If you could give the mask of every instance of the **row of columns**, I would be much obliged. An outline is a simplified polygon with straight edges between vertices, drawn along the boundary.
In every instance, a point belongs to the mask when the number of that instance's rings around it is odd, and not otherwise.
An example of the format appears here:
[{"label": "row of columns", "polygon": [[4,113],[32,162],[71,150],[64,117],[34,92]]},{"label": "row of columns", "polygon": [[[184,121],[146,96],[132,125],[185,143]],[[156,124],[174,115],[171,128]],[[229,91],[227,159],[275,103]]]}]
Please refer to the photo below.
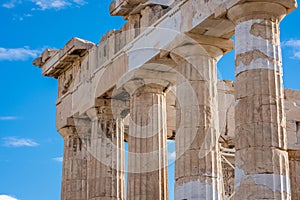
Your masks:
[{"label": "row of columns", "polygon": [[[75,127],[67,127],[60,130],[65,142],[64,151],[63,178],[61,199],[66,200],[82,200],[86,199],[93,200],[121,200],[125,199],[124,154],[124,126],[123,119],[118,109],[117,114],[112,110],[111,100],[101,100],[106,105],[92,109],[87,112],[89,118],[82,118],[74,119]],[[168,199],[167,148],[166,111],[166,94],[163,87],[159,85],[154,84],[140,87],[136,90],[132,91],[132,101],[130,102],[131,114],[130,129],[128,141],[129,150],[128,161],[129,165],[128,182],[128,195],[127,199],[138,200],[156,199],[161,200]]]},{"label": "row of columns", "polygon": [[[234,6],[228,13],[228,17],[236,24],[235,34],[236,42],[236,77],[235,90],[236,106],[235,110],[236,142],[235,199],[291,199],[290,179],[292,181],[293,199],[298,199],[299,189],[299,176],[294,174],[290,177],[283,100],[282,65],[279,32],[279,22],[286,13],[286,8],[276,3],[256,2]],[[208,44],[195,48],[191,45],[182,46],[174,50],[171,55],[178,65],[176,69],[179,73],[177,84],[176,96],[178,101],[176,144],[175,185],[175,200],[186,200],[205,199],[209,200],[224,199],[223,194],[221,166],[218,145],[219,128],[218,121],[217,69],[216,65],[223,52],[220,48]],[[60,130],[65,142],[62,193],[62,200],[97,199],[106,200],[110,199],[121,200],[125,199],[124,168],[124,128],[122,116],[115,117],[111,109],[112,105],[101,105],[101,108],[96,108],[88,112],[91,130],[85,128],[83,134],[74,127],[68,127]],[[131,117],[128,142],[128,200],[168,200],[167,175],[167,154],[166,143],[167,139],[166,122],[166,85],[135,83],[128,88],[130,95],[130,113]],[[299,167],[299,153],[292,152],[291,168]],[[185,55],[181,59],[176,55]],[[83,143],[88,144],[84,148]]]}]

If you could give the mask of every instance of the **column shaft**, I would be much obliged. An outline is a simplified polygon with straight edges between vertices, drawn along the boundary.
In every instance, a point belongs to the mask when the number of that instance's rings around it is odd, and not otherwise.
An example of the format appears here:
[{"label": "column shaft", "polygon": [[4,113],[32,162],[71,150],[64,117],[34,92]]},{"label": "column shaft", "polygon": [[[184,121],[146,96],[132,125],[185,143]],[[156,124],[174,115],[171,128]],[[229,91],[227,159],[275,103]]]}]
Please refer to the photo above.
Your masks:
[{"label": "column shaft", "polygon": [[87,160],[88,154],[82,140],[83,138],[79,135],[74,127],[68,127],[60,130],[60,132],[64,137],[64,153],[63,164],[62,183],[61,200],[87,200]]},{"label": "column shaft", "polygon": [[183,55],[184,60],[178,61],[178,70],[181,75],[178,79],[176,91],[177,103],[177,125],[176,142],[175,187],[175,200],[180,200],[184,199],[191,200],[196,199],[211,200],[222,199],[221,172],[221,167],[220,158],[218,152],[218,136],[219,136],[217,92],[217,68],[216,70],[217,57],[224,53],[218,48],[204,45],[195,48],[190,45],[179,48],[175,53],[179,56],[184,52],[191,52],[191,55]]},{"label": "column shaft", "polygon": [[92,120],[92,126],[91,143],[89,148],[90,156],[88,167],[88,196],[89,200],[97,200],[101,197],[101,200],[124,200],[124,170],[123,166],[124,162],[124,133],[123,122],[122,118],[114,119],[110,106],[101,106],[100,108],[96,108],[88,112],[88,113]]},{"label": "column shaft", "polygon": [[256,2],[254,3],[245,3],[232,8],[229,12],[229,16],[236,24],[236,56],[235,60],[236,64],[236,78],[235,91],[236,105],[235,109],[236,155],[235,160],[236,164],[235,177],[235,199],[290,199],[289,168],[287,149],[286,132],[285,128],[286,124],[285,114],[283,105],[284,101],[282,76],[282,63],[279,32],[279,24],[281,17],[285,14],[286,10],[283,6],[275,3],[266,3]]},{"label": "column shaft", "polygon": [[130,110],[131,119],[130,123],[128,144],[129,152],[128,160],[129,164],[128,169],[129,169],[128,180],[128,199],[133,200],[147,200],[151,199],[160,200],[168,200],[167,177],[167,158],[166,143],[167,139],[166,122],[166,97],[162,87],[157,85],[146,85],[139,88],[131,95]]}]

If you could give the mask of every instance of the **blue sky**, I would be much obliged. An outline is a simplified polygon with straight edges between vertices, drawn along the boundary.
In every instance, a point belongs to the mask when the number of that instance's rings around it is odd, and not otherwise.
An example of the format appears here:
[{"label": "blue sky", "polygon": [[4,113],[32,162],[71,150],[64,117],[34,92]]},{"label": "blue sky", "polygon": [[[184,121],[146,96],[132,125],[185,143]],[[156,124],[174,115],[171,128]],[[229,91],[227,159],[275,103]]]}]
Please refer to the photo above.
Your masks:
[{"label": "blue sky", "polygon": [[[61,159],[63,151],[63,140],[56,131],[55,124],[55,103],[57,96],[57,83],[55,79],[42,76],[39,68],[32,66],[32,61],[45,47],[62,48],[66,42],[73,37],[77,37],[89,40],[95,43],[99,42],[102,35],[111,29],[119,29],[124,23],[121,17],[110,17],[108,11],[110,0],[103,1],[95,0],[88,1],[80,0],[0,0],[0,25],[1,29],[0,34],[0,99],[1,103],[0,116],[0,200],[55,200],[60,198],[61,169],[62,165]],[[299,24],[300,12],[298,9],[285,18],[281,24],[281,37],[283,46],[284,80],[286,88],[300,89],[299,77],[300,73],[300,28]],[[233,51],[219,61],[219,77],[226,79],[234,79],[234,66]],[[174,198],[170,194],[170,199]]]}]

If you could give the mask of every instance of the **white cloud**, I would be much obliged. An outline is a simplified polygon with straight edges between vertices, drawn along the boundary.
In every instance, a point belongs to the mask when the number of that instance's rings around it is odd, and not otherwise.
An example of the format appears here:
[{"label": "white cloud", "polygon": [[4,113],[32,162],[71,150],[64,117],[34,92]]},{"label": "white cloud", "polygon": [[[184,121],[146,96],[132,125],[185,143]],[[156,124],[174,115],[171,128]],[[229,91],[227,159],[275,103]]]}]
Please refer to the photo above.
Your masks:
[{"label": "white cloud", "polygon": [[23,138],[11,137],[4,137],[6,138],[2,138],[3,142],[3,146],[8,147],[34,147],[40,145],[34,141],[30,139]]},{"label": "white cloud", "polygon": [[0,121],[11,121],[19,119],[19,117],[13,116],[0,116]]},{"label": "white cloud", "polygon": [[294,58],[299,59],[300,61],[300,49],[299,51],[294,53]]},{"label": "white cloud", "polygon": [[[2,4],[2,7],[10,9],[15,7],[15,3],[13,2],[10,2]],[[0,198],[0,200],[1,200],[1,199]]]},{"label": "white cloud", "polygon": [[26,18],[34,16],[31,14],[23,14],[21,15],[15,15],[13,18],[13,20],[17,20],[22,21]]},{"label": "white cloud", "polygon": [[290,40],[283,42],[283,46],[294,47],[298,48],[299,46],[300,48],[300,40],[290,39]]},{"label": "white cloud", "polygon": [[21,4],[27,1],[32,3],[35,4],[36,7],[31,9],[34,10],[47,10],[52,9],[59,10],[67,7],[74,6],[82,6],[88,3],[84,0],[11,0],[4,3],[3,2],[2,7],[9,9],[13,8],[17,6],[17,4]]},{"label": "white cloud", "polygon": [[64,8],[71,5],[70,4],[68,1],[60,0],[32,0],[32,2],[36,4],[39,8],[40,10],[55,9],[59,10],[60,9]]},{"label": "white cloud", "polygon": [[[55,157],[57,158],[53,158],[53,160],[59,162],[63,162],[63,157]],[[0,198],[0,200],[1,200],[1,199]]]},{"label": "white cloud", "polygon": [[171,160],[175,160],[176,158],[176,152],[169,152],[168,159]]},{"label": "white cloud", "polygon": [[87,3],[83,0],[31,0],[37,7],[38,5],[39,10],[47,10],[52,9],[59,10],[64,8],[69,7],[73,5],[81,6]]},{"label": "white cloud", "polygon": [[5,195],[0,195],[0,200],[19,200],[16,198],[11,196]]},{"label": "white cloud", "polygon": [[28,59],[37,57],[42,51],[41,49],[31,49],[27,46],[20,48],[6,48],[0,47],[0,61],[6,60],[11,61],[23,60],[23,61]]},{"label": "white cloud", "polygon": [[22,2],[22,0],[7,0],[5,4],[4,2],[2,5],[2,7],[9,9],[16,7],[17,4],[21,4]]},{"label": "white cloud", "polygon": [[175,141],[173,140],[167,140],[168,156],[168,161],[170,162],[174,162],[176,158],[175,143]]},{"label": "white cloud", "polygon": [[293,39],[289,39],[291,40],[288,40],[282,43],[282,44],[283,47],[287,47],[292,48],[293,52],[293,54],[292,58],[297,59],[299,59],[300,61],[300,40]]},{"label": "white cloud", "polygon": [[83,0],[73,0],[73,2],[79,5],[83,5],[87,4],[87,2]]}]

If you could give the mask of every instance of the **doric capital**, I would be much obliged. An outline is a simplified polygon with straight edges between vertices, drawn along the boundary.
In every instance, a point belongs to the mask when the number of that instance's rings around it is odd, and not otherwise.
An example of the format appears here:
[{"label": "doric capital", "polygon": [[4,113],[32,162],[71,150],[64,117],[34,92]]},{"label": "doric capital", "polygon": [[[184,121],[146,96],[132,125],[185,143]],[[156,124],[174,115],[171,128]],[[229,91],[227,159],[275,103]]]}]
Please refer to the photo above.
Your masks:
[{"label": "doric capital", "polygon": [[249,2],[241,4],[239,4],[233,7],[228,11],[227,16],[230,20],[232,20],[235,24],[239,24],[240,22],[249,20],[254,19],[262,19],[277,20],[281,20],[288,12],[287,8],[283,5],[276,2],[255,1],[256,2]]},{"label": "doric capital", "polygon": [[224,53],[221,48],[212,45],[204,44],[188,44],[175,48],[177,49],[172,50],[171,55],[172,59],[177,63],[186,62],[196,65],[197,64],[199,60],[208,59],[213,59],[218,60],[222,57]]},{"label": "doric capital", "polygon": [[162,94],[167,90],[170,84],[169,83],[169,82],[161,80],[162,81],[157,81],[157,83],[154,81],[148,82],[147,84],[147,80],[143,79],[138,79],[134,80],[131,80],[127,82],[124,86],[124,88],[131,94],[129,95],[134,95],[143,93],[147,93]]},{"label": "doric capital", "polygon": [[124,118],[128,115],[129,105],[129,101],[120,99],[117,99],[112,96],[108,99],[101,98],[97,99],[95,106],[91,108],[86,111],[86,115],[88,116],[91,121],[96,121],[100,119],[108,119],[112,120],[113,119],[115,120]]},{"label": "doric capital", "polygon": [[119,88],[123,88],[131,95],[132,95],[139,90],[146,90],[146,88],[148,92],[158,93],[162,92],[166,92],[169,87],[176,82],[176,75],[174,71],[172,71],[172,68],[164,69],[166,68],[160,68],[160,66],[156,64],[152,63],[150,64],[146,64],[142,67],[131,71],[122,77],[118,83],[117,87]]},{"label": "doric capital", "polygon": [[195,58],[204,59],[213,59],[217,61],[219,59],[225,54],[231,51],[234,47],[234,41],[229,39],[224,39],[224,38],[205,35],[192,31],[194,32],[188,32],[181,34],[177,36],[175,42],[171,44],[166,47],[164,52],[162,52],[162,55],[168,53],[172,59],[175,63],[180,64],[183,62],[187,62],[191,63]]}]

